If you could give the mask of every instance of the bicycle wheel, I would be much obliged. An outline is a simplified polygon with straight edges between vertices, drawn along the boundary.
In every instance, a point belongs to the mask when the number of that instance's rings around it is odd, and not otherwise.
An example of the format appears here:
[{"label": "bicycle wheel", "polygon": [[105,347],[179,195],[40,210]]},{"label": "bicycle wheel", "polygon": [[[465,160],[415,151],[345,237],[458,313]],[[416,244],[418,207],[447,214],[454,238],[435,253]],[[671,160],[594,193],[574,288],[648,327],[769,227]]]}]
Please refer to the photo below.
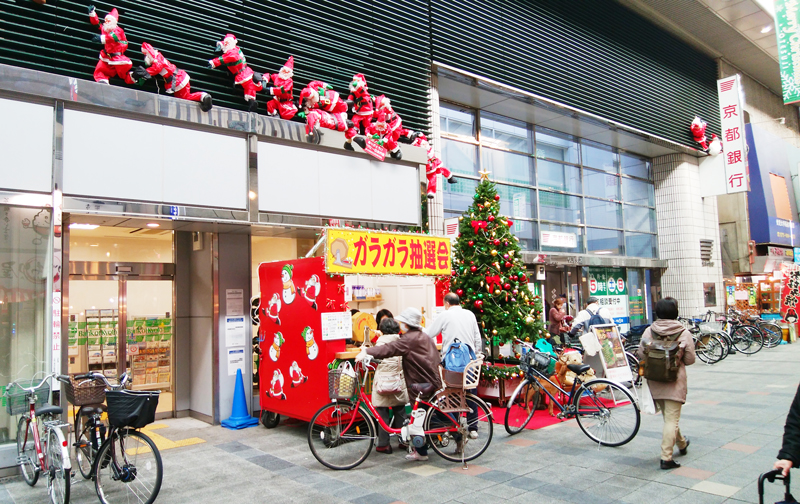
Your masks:
[{"label": "bicycle wheel", "polygon": [[93,434],[93,427],[88,423],[92,420],[87,421],[89,422],[79,423],[79,427],[80,431],[76,438],[75,447],[75,457],[78,467],[80,473],[84,479],[89,479],[92,475],[93,448],[91,439]]},{"label": "bicycle wheel", "polygon": [[744,354],[749,355],[755,354],[757,352],[763,347],[763,340],[759,331],[751,326],[742,325],[736,328],[731,335],[736,350]]},{"label": "bicycle wheel", "polygon": [[485,452],[491,442],[493,435],[493,424],[491,416],[491,410],[485,402],[476,396],[468,393],[466,397],[466,405],[477,412],[475,416],[465,413],[452,413],[446,414],[434,408],[430,408],[426,415],[424,426],[425,432],[438,431],[443,431],[427,435],[427,441],[434,451],[444,459],[455,462],[470,461],[478,457]]},{"label": "bicycle wheel", "polygon": [[40,472],[40,468],[37,462],[38,458],[35,447],[33,430],[35,427],[33,423],[27,423],[27,418],[23,416],[18,423],[17,434],[18,464],[20,467],[23,478],[29,486],[33,486],[37,483]]},{"label": "bicycle wheel", "polygon": [[113,504],[133,502],[143,504],[152,504],[156,499],[162,483],[163,469],[160,453],[151,439],[144,434],[131,429],[117,430],[103,443],[98,452],[93,469],[97,494],[103,504]]},{"label": "bicycle wheel", "polygon": [[767,323],[762,323],[758,326],[765,340],[764,345],[768,348],[772,348],[779,345],[783,338],[782,328],[777,324],[769,322]]},{"label": "bicycle wheel", "polygon": [[516,388],[507,404],[504,422],[505,430],[511,435],[521,432],[528,424],[532,418],[539,404],[542,395],[536,382],[529,382],[526,378]]},{"label": "bicycle wheel", "polygon": [[48,433],[47,443],[48,489],[49,496],[52,504],[65,504],[69,502],[70,492],[71,470],[65,468],[62,449],[62,445],[65,445],[63,434],[55,428],[49,428]]},{"label": "bicycle wheel", "polygon": [[720,344],[721,342],[723,352],[720,360],[724,359],[734,351],[733,346],[732,339],[728,333],[724,331],[715,333],[719,338]]},{"label": "bicycle wheel", "polygon": [[626,351],[626,359],[627,359],[633,380],[632,382],[626,382],[625,385],[629,384],[633,387],[640,387],[642,383],[642,378],[639,374],[639,359],[635,356],[636,349],[630,351]]},{"label": "bicycle wheel", "polygon": [[376,438],[376,427],[367,409],[361,404],[354,410],[354,404],[347,401],[338,401],[326,405],[316,412],[309,423],[308,436],[308,443],[312,453],[319,462],[330,469],[339,470],[351,469],[362,463],[370,454]]},{"label": "bicycle wheel", "polygon": [[719,336],[711,334],[699,334],[695,341],[695,351],[698,358],[705,363],[709,364],[713,364],[721,360],[724,352],[723,343],[721,343]]},{"label": "bicycle wheel", "polygon": [[640,428],[640,414],[639,409],[633,397],[624,386],[607,379],[596,379],[587,384],[582,384],[581,388],[577,391],[573,402],[579,427],[591,439],[604,446],[622,446],[634,438]]}]

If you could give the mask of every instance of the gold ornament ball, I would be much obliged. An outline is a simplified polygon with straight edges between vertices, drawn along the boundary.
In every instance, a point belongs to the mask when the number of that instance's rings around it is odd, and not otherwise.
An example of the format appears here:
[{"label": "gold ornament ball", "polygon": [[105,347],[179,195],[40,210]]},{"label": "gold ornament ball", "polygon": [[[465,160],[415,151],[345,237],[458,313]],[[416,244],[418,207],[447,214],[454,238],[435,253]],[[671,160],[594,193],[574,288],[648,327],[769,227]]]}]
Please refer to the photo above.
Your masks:
[{"label": "gold ornament ball", "polygon": [[509,254],[509,256],[513,256],[515,252],[515,251],[512,250],[508,252]]},{"label": "gold ornament ball", "polygon": [[459,221],[463,221],[463,216],[459,216]]},{"label": "gold ornament ball", "polygon": [[496,256],[498,252],[496,251],[498,250],[492,249],[490,253],[491,253],[492,256]]},{"label": "gold ornament ball", "polygon": [[535,321],[534,320],[531,316],[527,316],[529,317],[526,317],[525,321],[527,324],[531,324]]},{"label": "gold ornament ball", "polygon": [[495,329],[493,329],[492,332],[493,335],[497,335],[497,330]]},{"label": "gold ornament ball", "polygon": [[494,294],[496,294],[496,295],[501,293],[501,290],[499,289],[495,289]]}]

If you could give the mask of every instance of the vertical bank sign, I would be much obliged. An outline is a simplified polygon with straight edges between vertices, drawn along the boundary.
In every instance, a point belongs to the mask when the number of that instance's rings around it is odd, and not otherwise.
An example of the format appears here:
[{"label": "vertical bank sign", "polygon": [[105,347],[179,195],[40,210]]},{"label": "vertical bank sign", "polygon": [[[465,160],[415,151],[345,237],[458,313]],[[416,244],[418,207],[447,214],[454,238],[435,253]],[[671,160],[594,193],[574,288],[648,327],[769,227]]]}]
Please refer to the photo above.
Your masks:
[{"label": "vertical bank sign", "polygon": [[798,7],[800,7],[800,0],[775,0],[775,28],[777,39],[784,104],[792,104],[800,102],[800,23],[798,19]]},{"label": "vertical bank sign", "polygon": [[722,140],[724,147],[723,157],[725,169],[726,189],[728,194],[749,191],[749,183],[747,169],[747,158],[745,138],[743,103],[740,84],[740,78],[738,74],[717,81],[720,109]]}]

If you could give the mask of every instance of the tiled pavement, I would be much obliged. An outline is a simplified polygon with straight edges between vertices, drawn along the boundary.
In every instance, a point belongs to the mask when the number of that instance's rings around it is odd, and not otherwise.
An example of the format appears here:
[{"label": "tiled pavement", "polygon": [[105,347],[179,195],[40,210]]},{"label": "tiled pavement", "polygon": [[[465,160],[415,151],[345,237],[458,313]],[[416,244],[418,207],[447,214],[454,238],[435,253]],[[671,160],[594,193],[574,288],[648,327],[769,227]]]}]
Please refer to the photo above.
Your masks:
[{"label": "tiled pavement", "polygon": [[[418,503],[487,503],[502,502],[571,503],[717,503],[757,502],[756,479],[760,473],[770,469],[780,444],[786,412],[800,380],[800,343],[763,351],[753,357],[734,355],[712,367],[700,363],[689,368],[689,396],[681,422],[681,430],[692,439],[688,455],[677,458],[684,466],[676,471],[661,471],[658,467],[662,422],[660,416],[645,416],[638,437],[622,448],[597,448],[576,426],[574,419],[540,431],[526,431],[512,438],[497,424],[490,449],[466,471],[432,454],[428,463],[407,463],[399,452],[389,455],[374,453],[356,470],[338,472],[325,469],[311,456],[306,440],[306,424],[294,422],[269,431],[261,427],[232,432],[190,419],[167,420],[157,434],[174,441],[197,437],[207,442],[163,451],[165,477],[158,503],[226,503],[285,502],[318,504],[340,502],[386,504],[395,502]],[[47,499],[42,481],[33,490],[17,478],[0,481],[0,503],[42,503]],[[98,502],[92,484],[78,479],[73,487],[72,503]],[[774,502],[781,497],[779,485],[769,485],[766,502]]]}]

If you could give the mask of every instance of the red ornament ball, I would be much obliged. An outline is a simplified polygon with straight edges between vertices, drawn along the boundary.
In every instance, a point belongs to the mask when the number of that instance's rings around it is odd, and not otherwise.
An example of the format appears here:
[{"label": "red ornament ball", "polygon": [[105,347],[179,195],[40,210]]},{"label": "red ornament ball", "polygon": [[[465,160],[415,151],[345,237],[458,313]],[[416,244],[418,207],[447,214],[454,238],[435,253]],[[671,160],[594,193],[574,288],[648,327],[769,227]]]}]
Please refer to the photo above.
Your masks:
[{"label": "red ornament ball", "polygon": [[459,297],[463,296],[464,292],[463,289],[457,289],[456,293]]},{"label": "red ornament ball", "polygon": [[500,241],[499,239],[495,239],[493,243],[495,246],[499,246],[500,245]]},{"label": "red ornament ball", "polygon": [[474,246],[474,241],[470,240],[469,242],[468,240],[468,244],[470,247]]},{"label": "red ornament ball", "polygon": [[521,280],[519,281],[526,282],[526,275],[522,274],[524,275],[520,275],[519,279]]},{"label": "red ornament ball", "polygon": [[507,284],[503,284],[505,285],[503,286],[505,290],[509,290],[511,289],[511,285],[509,283],[505,283]]},{"label": "red ornament ball", "polygon": [[470,271],[474,273],[475,272],[477,271],[477,267],[473,265],[473,266],[470,267]]},{"label": "red ornament ball", "polygon": [[498,201],[500,200],[500,196],[499,195],[495,195],[494,199],[496,200],[494,201]]},{"label": "red ornament ball", "polygon": [[509,219],[507,221],[508,226],[511,227],[513,225],[513,221]]},{"label": "red ornament ball", "polygon": [[505,265],[506,268],[509,268],[513,265],[510,262],[506,262]]},{"label": "red ornament ball", "polygon": [[479,309],[481,309],[483,304],[483,301],[481,300],[477,300],[474,302],[474,306]]},{"label": "red ornament ball", "polygon": [[490,222],[494,222],[495,218],[494,215],[488,215],[490,216],[486,219]]}]

